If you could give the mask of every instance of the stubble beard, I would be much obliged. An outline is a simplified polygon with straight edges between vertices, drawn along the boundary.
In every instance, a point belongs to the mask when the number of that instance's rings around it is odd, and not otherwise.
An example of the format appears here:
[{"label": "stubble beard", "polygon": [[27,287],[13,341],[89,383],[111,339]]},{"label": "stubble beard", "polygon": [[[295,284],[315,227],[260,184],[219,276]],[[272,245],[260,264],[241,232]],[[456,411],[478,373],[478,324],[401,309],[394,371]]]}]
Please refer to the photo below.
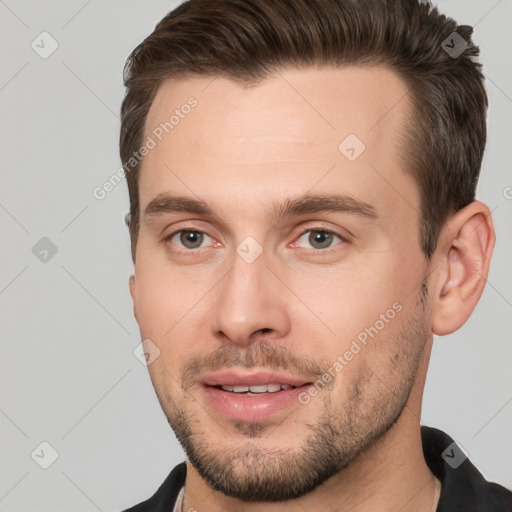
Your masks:
[{"label": "stubble beard", "polygon": [[[232,427],[239,433],[231,436],[226,433],[226,446],[214,449],[209,430],[223,430],[212,418],[202,419],[194,415],[186,405],[196,403],[184,386],[182,398],[176,400],[163,388],[155,386],[160,403],[175,434],[190,462],[201,476],[213,489],[245,502],[279,502],[298,498],[310,492],[345,468],[382,436],[398,421],[407,403],[419,367],[427,336],[423,316],[412,312],[402,323],[401,330],[392,336],[393,353],[389,355],[389,372],[377,374],[366,365],[345,390],[331,388],[320,391],[315,400],[322,400],[324,411],[316,422],[304,425],[308,432],[299,447],[265,448],[259,440],[270,437],[274,428],[258,422],[233,422]],[[272,345],[261,344],[248,348],[253,352],[243,358],[248,367],[271,361]],[[375,343],[390,343],[390,339],[384,340],[376,338]],[[241,440],[228,450],[227,445],[237,439]],[[259,356],[264,353],[264,357],[259,362]],[[265,345],[265,352],[258,350]],[[275,353],[277,358],[283,355]]]}]

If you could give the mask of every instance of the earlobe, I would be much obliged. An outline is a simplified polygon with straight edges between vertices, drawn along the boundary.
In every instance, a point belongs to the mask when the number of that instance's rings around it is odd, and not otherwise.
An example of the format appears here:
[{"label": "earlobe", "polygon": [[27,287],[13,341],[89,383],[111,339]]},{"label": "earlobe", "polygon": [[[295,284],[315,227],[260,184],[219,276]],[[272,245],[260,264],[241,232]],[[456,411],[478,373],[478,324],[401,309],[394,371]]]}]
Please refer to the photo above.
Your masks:
[{"label": "earlobe", "polygon": [[482,294],[486,281],[495,240],[495,235],[490,212],[487,207],[482,203],[475,201],[455,214],[447,223],[440,236],[437,258],[437,264],[440,270],[438,274],[439,278],[438,295],[435,299],[435,305],[433,309],[432,330],[435,335],[446,335],[459,329],[469,318]]}]

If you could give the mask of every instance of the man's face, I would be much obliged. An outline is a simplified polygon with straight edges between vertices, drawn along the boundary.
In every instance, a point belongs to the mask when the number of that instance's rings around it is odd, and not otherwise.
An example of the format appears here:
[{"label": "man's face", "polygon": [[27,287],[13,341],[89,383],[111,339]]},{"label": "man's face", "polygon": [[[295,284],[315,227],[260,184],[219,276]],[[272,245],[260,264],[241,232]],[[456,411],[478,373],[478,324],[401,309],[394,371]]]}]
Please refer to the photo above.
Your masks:
[{"label": "man's face", "polygon": [[[413,386],[418,386],[417,369],[430,330],[429,315],[421,286],[427,267],[419,242],[419,191],[413,178],[404,172],[401,156],[400,130],[407,125],[410,101],[405,84],[391,70],[375,67],[348,67],[341,69],[285,70],[249,89],[227,79],[194,78],[165,82],[159,89],[146,121],[146,133],[158,143],[144,159],[139,182],[141,220],[131,292],[142,338],[151,341],[149,351],[161,352],[148,368],[162,408],[195,469],[212,487],[242,500],[275,501],[302,496],[350,463],[401,416]],[[153,131],[178,109],[180,119],[159,142]],[[181,108],[191,96],[198,102],[193,108]],[[164,194],[182,199],[162,201]]]}]

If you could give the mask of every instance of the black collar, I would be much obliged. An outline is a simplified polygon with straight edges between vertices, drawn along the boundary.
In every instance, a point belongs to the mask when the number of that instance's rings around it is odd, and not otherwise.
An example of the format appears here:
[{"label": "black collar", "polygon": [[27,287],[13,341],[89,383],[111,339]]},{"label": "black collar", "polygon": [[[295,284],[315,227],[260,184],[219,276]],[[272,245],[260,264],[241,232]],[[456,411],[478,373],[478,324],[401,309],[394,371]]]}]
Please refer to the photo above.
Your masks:
[{"label": "black collar", "polygon": [[488,482],[470,461],[450,436],[438,429],[422,426],[421,433],[424,456],[427,464],[432,472],[440,481],[442,485],[440,497],[436,512],[512,512],[512,493],[500,485]]}]

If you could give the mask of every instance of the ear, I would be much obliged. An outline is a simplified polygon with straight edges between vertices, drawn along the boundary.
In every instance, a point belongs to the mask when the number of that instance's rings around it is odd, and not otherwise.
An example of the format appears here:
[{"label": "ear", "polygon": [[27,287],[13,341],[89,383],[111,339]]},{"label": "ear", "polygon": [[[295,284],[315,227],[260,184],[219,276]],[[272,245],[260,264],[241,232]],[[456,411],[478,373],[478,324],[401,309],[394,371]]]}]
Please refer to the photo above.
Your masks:
[{"label": "ear", "polygon": [[452,333],[461,327],[471,315],[483,291],[488,274],[491,257],[495,242],[495,234],[490,211],[487,206],[479,201],[475,201],[458,212],[448,220],[439,237],[438,246],[435,256],[437,272],[437,276],[433,299],[432,332],[437,335],[444,335]]},{"label": "ear", "polygon": [[135,275],[131,275],[129,279],[129,289],[133,304],[133,310],[135,318],[137,319],[136,302],[136,282]]}]

